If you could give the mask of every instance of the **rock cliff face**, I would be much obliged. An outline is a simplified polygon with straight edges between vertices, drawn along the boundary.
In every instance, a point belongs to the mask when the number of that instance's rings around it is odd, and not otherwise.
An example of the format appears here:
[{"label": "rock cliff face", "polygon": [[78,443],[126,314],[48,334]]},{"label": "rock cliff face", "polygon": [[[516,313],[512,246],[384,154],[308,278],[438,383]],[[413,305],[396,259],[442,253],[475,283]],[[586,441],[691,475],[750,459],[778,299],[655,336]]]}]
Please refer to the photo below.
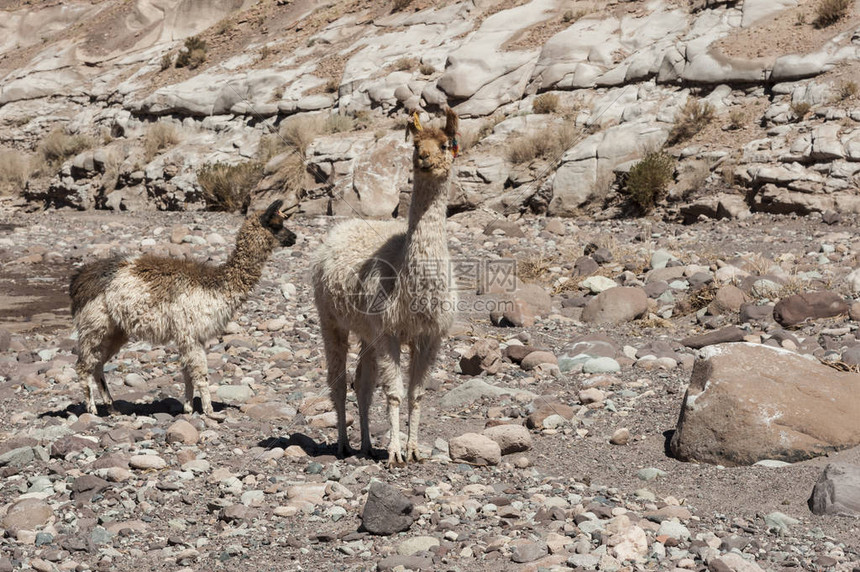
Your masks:
[{"label": "rock cliff face", "polygon": [[[447,102],[464,118],[457,188],[451,199],[452,209],[530,210],[563,216],[591,213],[609,217],[631,212],[622,188],[627,171],[649,151],[665,147],[678,161],[662,214],[691,221],[701,217],[742,217],[751,210],[779,213],[860,212],[856,180],[860,164],[860,110],[855,99],[860,80],[856,34],[860,18],[853,9],[828,27],[815,25],[815,3],[794,0],[719,2],[609,2],[600,9],[589,3],[552,0],[510,1],[323,2],[315,0],[108,2],[6,3],[0,22],[0,153],[30,167],[14,176],[0,172],[0,182],[14,206],[69,206],[80,209],[200,209],[207,205],[197,177],[201,168],[217,164],[259,163],[251,204],[280,193],[314,211],[388,218],[401,212],[401,191],[408,187],[408,150],[397,128],[408,110],[436,111]],[[63,153],[44,164],[44,141],[55,129],[89,138],[88,151]],[[158,124],[171,125],[177,139],[166,146],[147,142],[147,134]],[[283,127],[291,120],[299,124],[300,144]],[[690,109],[701,109],[704,117],[690,129]],[[305,163],[296,174],[293,154]],[[287,174],[272,167],[294,164]]]}]

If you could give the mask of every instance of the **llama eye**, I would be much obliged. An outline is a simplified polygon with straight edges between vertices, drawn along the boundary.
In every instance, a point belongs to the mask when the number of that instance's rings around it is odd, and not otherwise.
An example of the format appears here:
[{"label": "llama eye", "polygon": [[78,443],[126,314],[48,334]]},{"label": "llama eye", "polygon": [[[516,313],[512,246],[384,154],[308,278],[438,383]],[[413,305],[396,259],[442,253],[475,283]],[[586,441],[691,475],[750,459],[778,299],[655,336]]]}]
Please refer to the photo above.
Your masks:
[{"label": "llama eye", "polygon": [[449,146],[450,145],[446,142],[441,145],[441,149],[444,150],[448,150]]}]

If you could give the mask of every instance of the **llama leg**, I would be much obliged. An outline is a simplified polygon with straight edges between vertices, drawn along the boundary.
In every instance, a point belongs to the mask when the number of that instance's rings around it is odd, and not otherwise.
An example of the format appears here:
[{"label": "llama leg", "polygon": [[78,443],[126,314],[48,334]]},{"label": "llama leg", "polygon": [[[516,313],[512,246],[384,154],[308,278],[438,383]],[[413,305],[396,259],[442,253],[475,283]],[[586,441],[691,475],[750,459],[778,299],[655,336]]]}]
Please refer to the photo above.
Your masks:
[{"label": "llama leg", "polygon": [[341,457],[351,455],[353,451],[350,446],[346,428],[346,404],[347,382],[346,359],[349,343],[348,339],[349,333],[333,324],[333,320],[327,321],[321,321],[322,331],[327,364],[327,383],[337,416],[337,430],[338,436],[337,455]]},{"label": "llama leg", "polygon": [[87,412],[97,416],[97,409],[95,399],[97,388],[95,374],[101,375],[101,358],[103,345],[108,328],[100,308],[93,308],[86,306],[77,317],[75,325],[79,335],[78,344],[78,358],[76,366],[79,381],[83,387]]},{"label": "llama leg", "polygon": [[411,350],[408,391],[408,435],[406,447],[406,461],[421,461],[418,448],[418,434],[421,412],[421,402],[425,389],[426,379],[430,369],[435,362],[440,346],[440,340],[436,338],[422,338],[412,345]]},{"label": "llama leg", "polygon": [[355,378],[355,390],[357,395],[361,433],[361,452],[366,455],[371,455],[372,449],[369,426],[369,410],[371,405],[376,384],[377,370],[376,352],[372,345],[362,342]]},{"label": "llama leg", "polygon": [[390,429],[390,437],[388,449],[388,466],[404,464],[401,448],[399,415],[403,392],[403,387],[400,364],[400,346],[399,339],[395,337],[387,337],[383,342],[378,354],[379,378],[387,399],[388,418]]},{"label": "llama leg", "polygon": [[128,339],[122,331],[114,328],[105,338],[101,347],[101,360],[95,369],[95,380],[100,388],[103,399],[107,403],[110,410],[114,412],[114,403],[104,375],[103,367],[119,350],[128,340]]},{"label": "llama leg", "polygon": [[201,406],[203,414],[214,419],[223,419],[227,416],[223,414],[215,414],[213,409],[208,381],[208,370],[205,351],[202,345],[196,344],[183,352],[183,358],[187,371],[193,386],[191,393],[192,398],[188,399],[189,391],[187,381],[186,384],[186,401],[185,405],[186,411],[193,408],[193,390],[195,388],[201,399]]}]

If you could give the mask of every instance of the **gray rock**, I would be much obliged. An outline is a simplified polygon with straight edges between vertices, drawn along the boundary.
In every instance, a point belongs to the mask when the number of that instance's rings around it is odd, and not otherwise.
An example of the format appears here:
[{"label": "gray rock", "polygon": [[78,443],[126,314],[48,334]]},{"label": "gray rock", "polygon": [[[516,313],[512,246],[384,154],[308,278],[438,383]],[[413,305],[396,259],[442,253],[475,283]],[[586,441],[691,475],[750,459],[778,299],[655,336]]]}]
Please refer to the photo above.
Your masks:
[{"label": "gray rock", "polygon": [[369,487],[367,500],[362,511],[362,526],[369,532],[380,535],[389,535],[409,529],[415,519],[411,515],[413,508],[413,503],[394,487],[383,482],[374,480]]},{"label": "gray rock", "polygon": [[831,463],[826,466],[815,485],[808,503],[810,510],[817,515],[837,515],[860,516],[860,466],[841,463]]}]

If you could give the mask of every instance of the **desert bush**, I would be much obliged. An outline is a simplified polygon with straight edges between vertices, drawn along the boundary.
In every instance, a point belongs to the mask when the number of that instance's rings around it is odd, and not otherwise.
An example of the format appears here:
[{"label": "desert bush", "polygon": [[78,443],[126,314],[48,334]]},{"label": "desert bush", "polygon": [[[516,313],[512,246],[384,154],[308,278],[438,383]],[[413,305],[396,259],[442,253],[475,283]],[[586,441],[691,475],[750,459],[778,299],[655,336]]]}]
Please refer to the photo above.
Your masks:
[{"label": "desert bush", "polygon": [[507,149],[507,157],[513,164],[523,164],[538,158],[557,159],[567,150],[571,147],[577,136],[577,130],[567,122],[550,129],[511,139]]},{"label": "desert bush", "polygon": [[858,90],[858,86],[856,82],[849,80],[843,80],[839,85],[838,92],[838,96],[840,100],[845,100],[853,98],[857,94]]},{"label": "desert bush", "polygon": [[436,71],[435,67],[431,65],[426,63],[422,63],[419,67],[419,72],[423,75],[429,76],[435,73]]},{"label": "desert bush", "polygon": [[713,120],[715,113],[713,106],[709,102],[697,100],[693,98],[689,98],[678,116],[669,136],[669,144],[675,144],[690,139],[698,133]]},{"label": "desert bush", "polygon": [[242,163],[236,164],[217,163],[205,165],[198,169],[197,174],[198,181],[205,201],[209,210],[232,212],[238,211],[245,212],[250,202],[250,194],[254,188],[263,176],[263,164],[255,160]]},{"label": "desert bush", "polygon": [[340,84],[339,80],[336,78],[329,78],[326,82],[324,89],[326,93],[335,93],[339,90]]},{"label": "desert bush", "polygon": [[165,53],[162,57],[160,61],[160,68],[162,72],[170,68],[173,62],[172,55],[169,53]]},{"label": "desert bush", "polygon": [[303,157],[305,156],[307,149],[314,139],[322,133],[324,129],[323,121],[320,116],[294,116],[284,121],[281,125],[278,134],[285,149],[295,150]]},{"label": "desert bush", "polygon": [[14,150],[0,151],[0,195],[22,189],[26,183],[31,173],[30,158],[20,151]]},{"label": "desert bush", "polygon": [[628,174],[624,190],[641,212],[646,213],[651,211],[656,204],[664,195],[673,177],[675,165],[674,159],[664,151],[660,150],[648,152],[643,159],[634,165]]},{"label": "desert bush", "polygon": [[355,129],[356,121],[350,116],[338,113],[332,113],[326,118],[323,129],[325,133],[339,133],[351,131]]},{"label": "desert bush", "polygon": [[63,129],[56,129],[47,134],[37,148],[37,153],[47,166],[52,168],[57,166],[67,159],[81,152],[94,146],[94,141],[89,137],[82,135],[67,135]]},{"label": "desert bush", "polygon": [[533,107],[534,113],[541,114],[548,114],[553,113],[558,109],[559,99],[557,95],[553,93],[545,93],[534,98]]},{"label": "desert bush", "polygon": [[821,28],[829,26],[835,23],[844,17],[853,4],[853,0],[820,0],[815,9],[816,16],[815,23],[816,27]]},{"label": "desert bush", "polygon": [[156,122],[148,128],[143,138],[144,160],[148,163],[161,151],[170,148],[179,142],[180,138],[174,125],[166,122]]},{"label": "desert bush", "polygon": [[193,36],[186,39],[184,43],[185,49],[179,53],[175,63],[176,67],[187,67],[191,69],[195,69],[204,63],[206,59],[207,49],[206,42],[197,36]]},{"label": "desert bush", "polygon": [[797,102],[793,102],[790,106],[790,110],[793,116],[795,121],[800,121],[804,119],[806,115],[810,112],[811,108],[811,104],[805,101],[799,101]]},{"label": "desert bush", "polygon": [[408,57],[402,57],[394,62],[393,67],[396,71],[411,71],[415,69],[418,65],[418,61],[414,58]]},{"label": "desert bush", "polygon": [[400,11],[405,9],[411,4],[412,0],[394,0],[393,11]]},{"label": "desert bush", "polygon": [[728,127],[733,130],[737,130],[743,128],[746,124],[746,114],[742,108],[735,108],[730,111],[729,116],[729,123]]}]

